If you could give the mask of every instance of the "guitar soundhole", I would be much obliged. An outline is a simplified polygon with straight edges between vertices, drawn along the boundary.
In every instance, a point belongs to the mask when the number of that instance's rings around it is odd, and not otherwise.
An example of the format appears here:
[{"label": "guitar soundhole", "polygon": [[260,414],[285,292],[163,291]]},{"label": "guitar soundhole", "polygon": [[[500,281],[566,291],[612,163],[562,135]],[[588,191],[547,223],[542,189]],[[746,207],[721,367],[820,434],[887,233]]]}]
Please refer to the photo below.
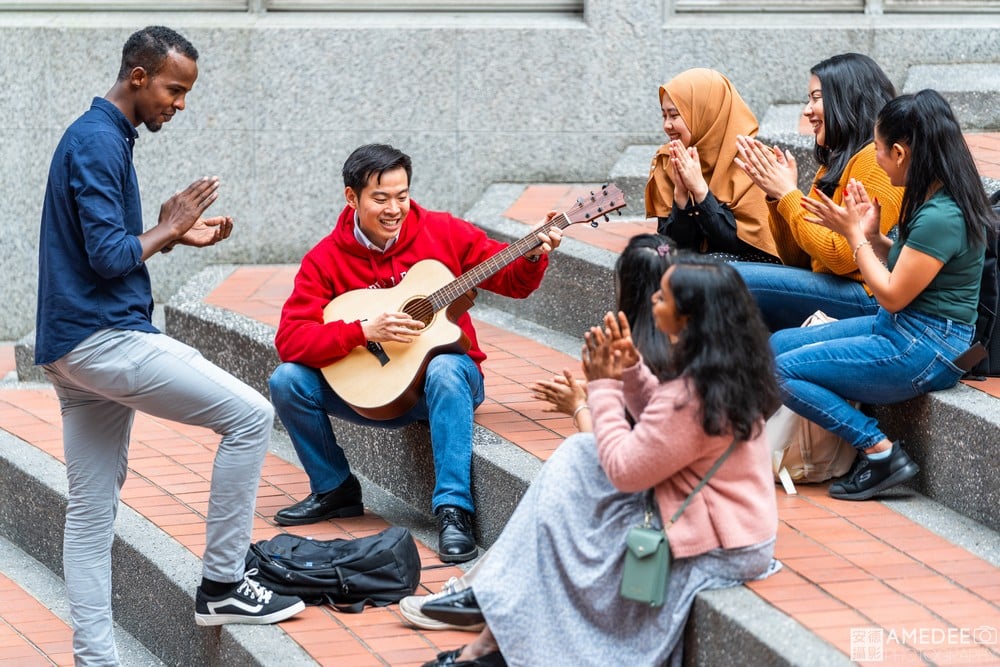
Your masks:
[{"label": "guitar soundhole", "polygon": [[404,306],[402,310],[413,319],[423,322],[426,327],[430,325],[434,318],[434,310],[433,306],[429,300],[421,297],[408,301]]}]

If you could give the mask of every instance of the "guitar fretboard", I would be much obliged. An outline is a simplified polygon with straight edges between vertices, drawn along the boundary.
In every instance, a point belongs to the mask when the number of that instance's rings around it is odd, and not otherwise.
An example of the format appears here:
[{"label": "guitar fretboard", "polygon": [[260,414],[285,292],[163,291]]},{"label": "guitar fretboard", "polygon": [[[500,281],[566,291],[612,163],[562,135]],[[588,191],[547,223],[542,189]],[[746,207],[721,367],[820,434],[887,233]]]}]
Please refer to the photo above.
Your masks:
[{"label": "guitar fretboard", "polygon": [[512,243],[505,249],[471,269],[455,280],[432,293],[427,298],[435,312],[445,308],[462,295],[474,288],[526,253],[542,244],[536,234],[545,233],[555,227],[564,229],[572,224],[563,212],[522,238]]}]

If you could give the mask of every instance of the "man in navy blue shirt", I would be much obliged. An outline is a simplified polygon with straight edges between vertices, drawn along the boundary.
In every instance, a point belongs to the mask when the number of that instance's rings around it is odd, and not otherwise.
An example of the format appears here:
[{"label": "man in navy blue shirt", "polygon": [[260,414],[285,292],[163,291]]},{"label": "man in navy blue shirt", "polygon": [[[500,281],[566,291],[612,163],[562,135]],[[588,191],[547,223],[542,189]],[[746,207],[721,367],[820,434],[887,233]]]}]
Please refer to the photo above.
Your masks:
[{"label": "man in navy blue shirt", "polygon": [[65,457],[69,486],[63,558],[73,629],[76,665],[118,665],[111,610],[111,550],[119,493],[127,472],[129,436],[135,411],[211,429],[222,435],[212,473],[201,584],[196,592],[195,619],[199,625],[279,622],[305,608],[299,598],[274,594],[244,572],[244,557],[249,545],[259,478],[273,423],[273,408],[260,394],[204,359],[198,351],[160,333],[152,323],[153,300],[146,260],[177,245],[206,247],[228,238],[233,227],[231,217],[201,217],[218,196],[219,178],[200,178],[162,204],[157,224],[144,232],[139,192],[132,155],[139,124],[155,133],[181,109],[197,77],[197,50],[183,37],[171,29],[153,25],[133,34],[124,45],[119,76],[110,91],[69,127],[57,147],[49,172],[40,229],[36,359],[52,382],[61,404]]}]

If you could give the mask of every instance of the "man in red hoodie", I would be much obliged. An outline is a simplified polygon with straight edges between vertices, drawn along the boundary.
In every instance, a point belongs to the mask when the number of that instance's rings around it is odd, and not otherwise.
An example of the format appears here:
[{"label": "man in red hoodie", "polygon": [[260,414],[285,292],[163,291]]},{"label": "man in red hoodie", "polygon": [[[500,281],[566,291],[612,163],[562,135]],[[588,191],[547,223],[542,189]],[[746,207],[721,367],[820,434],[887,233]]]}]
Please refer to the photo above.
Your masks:
[{"label": "man in red hoodie", "polygon": [[[284,306],[275,340],[281,362],[268,381],[272,400],[309,478],[311,492],[305,499],[279,511],[274,518],[281,525],[303,525],[331,518],[358,516],[363,514],[362,491],[336,438],[328,415],[352,422],[396,429],[416,421],[429,421],[436,479],[431,504],[439,525],[438,555],[445,562],[464,562],[475,557],[477,550],[472,531],[473,503],[470,489],[474,410],[484,399],[483,375],[479,366],[485,356],[478,344],[470,316],[463,312],[456,323],[471,343],[467,353],[444,353],[431,357],[417,404],[400,416],[378,421],[363,417],[334,392],[321,371],[359,347],[378,353],[383,343],[411,343],[420,336],[425,323],[399,311],[351,321],[324,320],[324,309],[334,298],[353,290],[393,288],[420,260],[437,259],[456,277],[503,251],[508,245],[489,239],[481,229],[447,213],[426,210],[408,198],[412,165],[409,156],[388,145],[372,144],[355,149],[343,166],[346,204],[333,231],[304,256],[292,292]],[[537,236],[540,244],[524,253],[482,282],[479,287],[510,297],[525,298],[539,286],[548,264],[547,254],[561,243],[561,231],[556,227]]]}]

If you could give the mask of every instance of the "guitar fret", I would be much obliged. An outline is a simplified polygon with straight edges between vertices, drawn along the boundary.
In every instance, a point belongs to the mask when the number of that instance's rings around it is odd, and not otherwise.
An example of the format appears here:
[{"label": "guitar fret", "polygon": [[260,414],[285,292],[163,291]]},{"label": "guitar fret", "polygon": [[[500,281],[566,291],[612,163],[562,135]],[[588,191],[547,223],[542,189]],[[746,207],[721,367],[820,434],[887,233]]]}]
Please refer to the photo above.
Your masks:
[{"label": "guitar fret", "polygon": [[446,307],[461,295],[474,288],[515,260],[541,244],[536,235],[541,232],[547,232],[554,227],[564,229],[572,224],[565,214],[561,213],[524,237],[512,243],[505,249],[474,267],[458,278],[447,285],[432,293],[427,297],[436,311]]}]

